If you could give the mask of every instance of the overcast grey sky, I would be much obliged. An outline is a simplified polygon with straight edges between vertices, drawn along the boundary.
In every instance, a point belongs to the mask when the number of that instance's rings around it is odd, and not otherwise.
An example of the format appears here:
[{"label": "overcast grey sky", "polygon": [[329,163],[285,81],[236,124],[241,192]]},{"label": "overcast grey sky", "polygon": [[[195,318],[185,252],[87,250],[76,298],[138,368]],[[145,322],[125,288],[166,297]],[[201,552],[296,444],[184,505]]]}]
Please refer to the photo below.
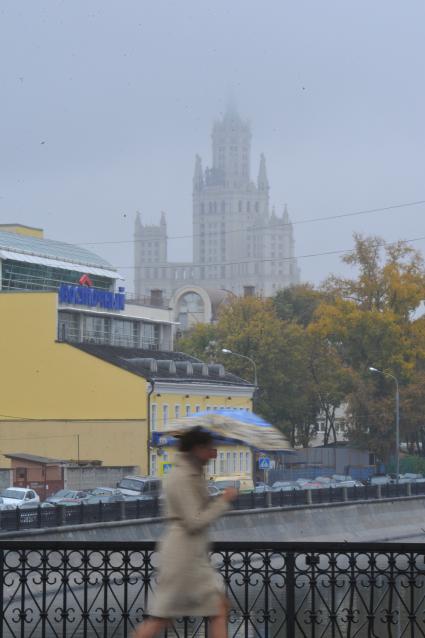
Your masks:
[{"label": "overcast grey sky", "polygon": [[[195,152],[203,155],[204,165],[210,163],[210,136],[213,119],[223,111],[230,91],[234,95],[240,114],[251,121],[253,134],[252,173],[256,178],[259,153],[266,153],[272,201],[280,211],[286,201],[294,221],[425,199],[425,3],[421,0],[269,0],[257,3],[251,0],[114,0],[2,0],[0,6],[0,54],[1,76],[0,127],[0,223],[13,221],[45,227],[47,237],[77,242],[131,241],[135,211],[139,210],[145,222],[157,222],[161,210],[166,210],[170,235],[191,234],[191,187]],[[383,235],[388,241],[425,235],[425,205],[410,208],[295,227],[297,255],[350,248],[352,231]],[[330,271],[342,271],[337,256],[300,259],[302,278],[319,283]],[[132,289],[132,244],[90,246],[121,268]],[[191,249],[191,239],[170,241],[170,258],[187,259]],[[416,245],[425,250],[425,240]]]}]

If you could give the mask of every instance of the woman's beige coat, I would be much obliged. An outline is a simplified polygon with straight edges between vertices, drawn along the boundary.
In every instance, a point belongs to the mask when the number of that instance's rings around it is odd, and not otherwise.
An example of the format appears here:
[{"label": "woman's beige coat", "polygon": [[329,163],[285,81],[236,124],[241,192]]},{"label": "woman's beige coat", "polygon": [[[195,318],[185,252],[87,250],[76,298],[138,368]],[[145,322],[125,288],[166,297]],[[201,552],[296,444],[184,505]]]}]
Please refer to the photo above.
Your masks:
[{"label": "woman's beige coat", "polygon": [[180,453],[172,470],[167,478],[165,488],[166,514],[169,518],[169,528],[159,545],[159,564],[158,585],[153,604],[149,611],[152,616],[160,618],[179,618],[183,616],[216,616],[219,610],[220,598],[224,591],[221,579],[210,563],[209,554],[208,526],[228,509],[228,505],[221,496],[211,500],[202,471],[188,454]]}]

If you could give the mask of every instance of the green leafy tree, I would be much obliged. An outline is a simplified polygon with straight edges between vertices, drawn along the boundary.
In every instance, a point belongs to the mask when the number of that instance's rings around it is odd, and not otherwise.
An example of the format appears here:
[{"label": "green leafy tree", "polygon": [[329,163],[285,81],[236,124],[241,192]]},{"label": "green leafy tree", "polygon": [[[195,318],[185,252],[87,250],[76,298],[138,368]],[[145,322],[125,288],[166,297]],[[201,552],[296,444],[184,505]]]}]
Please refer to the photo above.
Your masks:
[{"label": "green leafy tree", "polygon": [[295,322],[307,327],[313,319],[314,314],[319,305],[324,301],[326,297],[325,293],[316,289],[311,284],[300,284],[302,285],[292,286],[278,291],[273,299],[273,304],[278,317],[284,321]]}]

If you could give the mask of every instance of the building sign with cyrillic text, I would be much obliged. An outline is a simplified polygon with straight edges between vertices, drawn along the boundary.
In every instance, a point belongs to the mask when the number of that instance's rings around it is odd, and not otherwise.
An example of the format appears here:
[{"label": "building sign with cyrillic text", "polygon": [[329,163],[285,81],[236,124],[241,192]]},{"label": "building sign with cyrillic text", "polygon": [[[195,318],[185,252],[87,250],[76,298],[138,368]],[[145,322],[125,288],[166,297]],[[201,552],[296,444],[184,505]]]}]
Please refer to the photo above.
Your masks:
[{"label": "building sign with cyrillic text", "polygon": [[125,310],[125,293],[121,291],[117,293],[98,289],[80,285],[61,284],[59,288],[59,302],[65,304],[81,305],[93,308],[100,308],[108,310]]}]

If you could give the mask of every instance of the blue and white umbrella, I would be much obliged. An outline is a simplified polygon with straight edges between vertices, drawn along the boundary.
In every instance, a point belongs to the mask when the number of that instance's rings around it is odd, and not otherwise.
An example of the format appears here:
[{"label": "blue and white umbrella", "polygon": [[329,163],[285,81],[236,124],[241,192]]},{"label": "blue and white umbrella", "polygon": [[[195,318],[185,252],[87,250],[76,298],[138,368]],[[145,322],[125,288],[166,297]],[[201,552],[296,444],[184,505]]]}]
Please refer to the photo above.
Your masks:
[{"label": "blue and white umbrella", "polygon": [[291,451],[289,443],[280,431],[260,416],[244,410],[218,409],[200,412],[170,422],[166,428],[160,434],[169,435],[177,437],[193,427],[197,426],[211,432],[217,440],[229,440],[242,443],[261,451]]}]

